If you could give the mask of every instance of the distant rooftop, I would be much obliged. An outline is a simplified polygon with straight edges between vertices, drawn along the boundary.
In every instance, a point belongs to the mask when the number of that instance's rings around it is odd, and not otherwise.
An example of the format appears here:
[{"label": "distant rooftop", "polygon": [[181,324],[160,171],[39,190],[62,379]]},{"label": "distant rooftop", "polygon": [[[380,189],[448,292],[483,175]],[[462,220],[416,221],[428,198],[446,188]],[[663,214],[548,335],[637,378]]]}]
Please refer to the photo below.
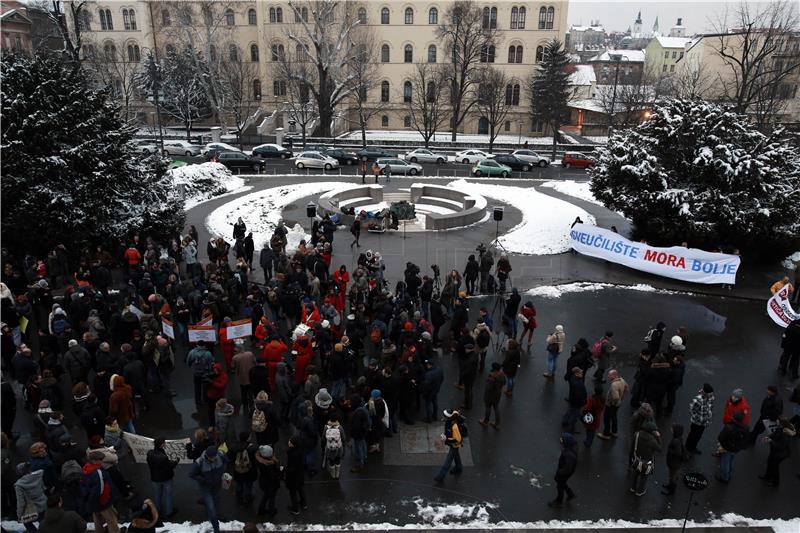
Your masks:
[{"label": "distant rooftop", "polygon": [[628,62],[645,62],[645,54],[644,50],[635,50],[619,49],[617,50],[608,50],[590,59],[589,62],[612,62],[617,60],[613,57],[620,56],[625,57]]}]

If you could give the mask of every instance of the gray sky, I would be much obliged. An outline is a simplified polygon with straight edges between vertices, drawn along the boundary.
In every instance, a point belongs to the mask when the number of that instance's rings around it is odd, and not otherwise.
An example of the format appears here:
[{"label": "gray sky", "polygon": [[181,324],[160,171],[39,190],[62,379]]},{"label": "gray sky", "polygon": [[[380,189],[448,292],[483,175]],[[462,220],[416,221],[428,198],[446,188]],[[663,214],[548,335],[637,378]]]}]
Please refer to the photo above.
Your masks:
[{"label": "gray sky", "polygon": [[719,15],[723,15],[727,7],[732,10],[740,4],[738,0],[720,0],[715,2],[684,0],[663,1],[659,0],[570,0],[568,21],[570,25],[588,25],[590,21],[599,19],[607,31],[617,30],[624,31],[634,23],[638,10],[642,11],[643,31],[650,31],[657,15],[659,20],[659,31],[663,34],[668,33],[670,27],[674,25],[678,17],[683,17],[683,24],[687,29],[687,35],[711,31],[712,26],[711,22]]}]

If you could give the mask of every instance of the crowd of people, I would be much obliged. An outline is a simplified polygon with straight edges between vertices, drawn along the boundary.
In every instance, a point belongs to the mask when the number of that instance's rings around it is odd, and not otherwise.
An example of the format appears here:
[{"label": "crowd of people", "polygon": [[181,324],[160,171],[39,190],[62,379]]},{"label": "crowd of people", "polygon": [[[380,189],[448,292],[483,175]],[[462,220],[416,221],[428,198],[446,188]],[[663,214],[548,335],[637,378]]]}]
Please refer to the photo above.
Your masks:
[{"label": "crowd of people", "polygon": [[[348,442],[352,441],[352,475],[358,475],[402,424],[443,422],[442,440],[450,450],[434,481],[462,473],[460,450],[469,430],[466,413],[473,412],[476,384],[484,380],[480,425],[501,431],[501,397],[513,398],[517,372],[535,337],[537,308],[512,286],[510,258],[480,246],[462,273],[452,269],[441,281],[438,266],[427,276],[410,261],[397,282],[390,286],[382,254],[368,250],[358,254],[353,269],[332,263],[336,225],[324,216],[313,223],[311,239],[288,251],[287,230],[281,222],[256,259],[252,235],[240,219],[232,230],[233,246],[220,237],[209,240],[206,263],[200,261],[197,229],[163,243],[137,235],[112,250],[99,246],[72,254],[61,245],[42,260],[31,256],[5,262],[2,277],[2,516],[14,516],[29,530],[83,531],[87,519],[112,533],[119,531],[120,509],[128,509],[129,531],[150,531],[175,515],[173,484],[180,458],[191,461],[190,474],[215,533],[219,533],[219,498],[230,485],[239,505],[255,502],[253,486],[259,487],[257,515],[272,518],[278,514],[276,499],[283,485],[289,493],[289,514],[298,515],[308,507],[304,479],[321,474],[339,479]],[[690,418],[688,437],[677,423],[665,448],[669,474],[663,492],[674,494],[680,469],[712,423],[713,387],[706,383],[683,414],[676,404],[676,391],[682,386],[689,332],[680,327],[665,343],[666,324],[659,323],[645,334],[638,366],[631,388],[614,367],[614,333],[610,331],[592,343],[582,338],[568,345],[566,328],[558,324],[545,338],[548,380],[556,379],[561,354],[566,350],[567,408],[561,423],[562,452],[558,465],[556,506],[576,496],[567,482],[576,469],[579,426],[585,431],[584,446],[619,437],[617,413],[627,399],[634,412],[631,425],[631,491],[643,496],[662,441],[655,422],[661,417]],[[794,419],[785,418],[777,389],[771,386],[754,426],[742,390],[735,389],[726,403],[724,425],[713,450],[720,455],[720,482],[730,481],[734,456],[765,434],[771,449],[764,480],[776,485],[799,419],[800,391],[793,390]],[[146,458],[153,489],[142,495],[124,472],[133,455],[124,435],[137,433],[137,419],[157,401],[172,401],[174,372],[189,371],[199,427],[180,454],[162,438],[155,438]],[[464,400],[441,411],[438,398],[445,381],[442,356],[455,358],[458,375],[450,376]],[[785,330],[784,351],[796,360],[800,350],[800,320]],[[470,311],[472,294],[498,294],[502,304]],[[193,324],[212,324],[216,342],[190,339]],[[230,333],[235,320],[250,321],[251,335],[238,338]],[[22,426],[30,427],[30,443],[23,458],[18,453]],[[592,392],[589,396],[585,378],[594,367]]]}]

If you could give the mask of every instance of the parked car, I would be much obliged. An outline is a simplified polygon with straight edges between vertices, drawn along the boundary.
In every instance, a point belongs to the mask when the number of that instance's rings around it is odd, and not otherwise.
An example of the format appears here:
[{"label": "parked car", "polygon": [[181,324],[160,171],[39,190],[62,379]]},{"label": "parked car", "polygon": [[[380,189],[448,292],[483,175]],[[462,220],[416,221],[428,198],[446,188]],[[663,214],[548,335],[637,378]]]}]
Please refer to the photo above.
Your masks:
[{"label": "parked car", "polygon": [[164,141],[164,155],[176,155],[195,156],[200,155],[202,147],[198,145],[185,141],[175,140],[171,140],[167,141]]},{"label": "parked car", "polygon": [[149,155],[152,153],[158,153],[160,149],[158,140],[152,139],[146,139],[144,140],[139,140],[135,141],[134,146],[134,152],[139,153],[145,155]]},{"label": "parked car", "polygon": [[322,153],[337,160],[340,164],[347,165],[356,165],[359,163],[360,159],[355,153],[346,151],[340,148],[326,148]]},{"label": "parked car", "polygon": [[515,151],[510,155],[513,155],[519,159],[526,161],[540,167],[547,167],[550,163],[550,158],[537,154],[535,151],[527,149],[520,149]]},{"label": "parked car", "polygon": [[226,152],[243,152],[240,149],[231,145],[226,143],[217,142],[213,142],[205,145],[202,150],[202,154],[208,157],[212,155],[221,153]]},{"label": "parked car", "polygon": [[487,158],[480,161],[474,165],[471,171],[473,176],[499,176],[505,178],[509,176],[512,170],[510,167],[499,163],[496,160]]},{"label": "parked car", "polygon": [[232,170],[235,169],[251,169],[256,172],[262,171],[265,168],[266,164],[261,158],[250,156],[242,152],[229,152],[220,152],[217,157],[219,162]]},{"label": "parked car", "polygon": [[253,148],[252,153],[253,156],[257,156],[263,158],[278,158],[287,159],[292,157],[293,155],[292,151],[278,144],[263,144]]},{"label": "parked car", "polygon": [[395,158],[381,158],[376,161],[383,174],[401,174],[414,176],[422,173],[422,166],[416,163],[412,163]]},{"label": "parked car", "polygon": [[309,168],[313,168],[329,170],[339,167],[339,162],[334,158],[322,154],[322,153],[315,151],[305,151],[295,157],[295,165],[297,169]]},{"label": "parked car", "polygon": [[380,158],[392,158],[396,157],[395,155],[390,153],[383,149],[379,148],[372,147],[368,147],[355,153],[360,159],[363,155],[367,157],[367,161],[374,161]]},{"label": "parked car", "polygon": [[587,168],[594,165],[595,161],[589,156],[580,152],[565,152],[562,158],[562,167],[567,168],[573,167],[580,168]]},{"label": "parked car", "polygon": [[528,172],[532,167],[532,163],[522,160],[511,154],[495,154],[488,157],[495,160],[499,163],[508,167],[515,171],[519,171]]},{"label": "parked car", "polygon": [[466,164],[474,164],[488,157],[490,155],[480,150],[471,149],[462,151],[456,153],[454,157],[454,161],[459,162]]},{"label": "parked car", "polygon": [[448,159],[446,154],[432,152],[431,150],[423,148],[419,148],[406,153],[402,157],[405,161],[409,161],[413,163],[421,162],[426,163],[435,163],[440,165],[445,163]]}]

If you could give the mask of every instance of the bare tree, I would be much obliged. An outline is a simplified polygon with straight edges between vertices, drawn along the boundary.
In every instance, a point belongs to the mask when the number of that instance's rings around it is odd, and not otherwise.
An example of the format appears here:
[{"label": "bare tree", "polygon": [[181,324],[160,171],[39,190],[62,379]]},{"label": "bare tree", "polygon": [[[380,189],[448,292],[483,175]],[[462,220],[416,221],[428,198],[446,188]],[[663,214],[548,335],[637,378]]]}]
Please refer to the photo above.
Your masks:
[{"label": "bare tree", "polygon": [[293,58],[288,60],[284,59],[274,63],[273,76],[277,85],[279,96],[285,97],[282,107],[284,112],[300,129],[303,149],[305,147],[309,129],[319,117],[316,102],[312,97],[312,88],[305,80],[311,79],[313,66],[309,62]]},{"label": "bare tree", "polygon": [[446,121],[448,116],[447,107],[444,96],[446,92],[448,72],[444,66],[427,63],[417,63],[414,71],[407,83],[411,84],[410,96],[404,91],[404,106],[411,119],[411,126],[422,136],[425,148],[429,147],[430,140]]},{"label": "bare tree", "polygon": [[500,132],[500,127],[506,119],[508,115],[515,98],[518,105],[520,96],[518,89],[515,95],[513,86],[509,83],[509,79],[502,70],[492,67],[482,69],[477,94],[477,108],[482,116],[487,119],[489,127],[489,153],[493,151],[494,142]]},{"label": "bare tree", "polygon": [[[694,100],[708,98],[712,90],[713,80],[708,72],[700,62],[688,60],[691,62],[686,62],[670,80],[671,95],[680,98]],[[683,61],[687,61],[688,57],[684,57]]]},{"label": "bare tree", "polygon": [[350,93],[350,99],[357,115],[358,125],[361,131],[362,146],[366,148],[366,129],[370,119],[385,109],[385,105],[380,98],[370,101],[369,96],[372,91],[380,86],[379,67],[377,55],[377,48],[373,33],[365,28],[358,28],[351,45],[355,52],[348,64],[348,74],[352,81],[352,85]]},{"label": "bare tree", "polygon": [[645,110],[655,102],[655,91],[653,86],[647,83],[647,77],[642,72],[637,75],[632,75],[629,79],[629,83],[616,86],[616,93],[611,85],[598,86],[595,99],[599,104],[604,113],[608,115],[612,127],[625,128],[641,123]]},{"label": "bare tree", "polygon": [[[483,9],[470,0],[457,0],[444,12],[443,21],[437,28],[437,36],[444,44],[447,55],[445,63],[449,65],[450,103],[452,112],[451,129],[451,140],[455,141],[458,128],[476,104],[475,88],[480,76],[482,53],[485,62],[493,61],[493,53],[497,31],[497,9],[488,7]],[[494,9],[494,18],[491,10]]]},{"label": "bare tree", "polygon": [[248,118],[259,108],[260,90],[260,79],[257,88],[254,84],[258,77],[257,62],[245,61],[240,49],[235,59],[221,62],[216,73],[219,77],[218,83],[219,87],[218,92],[220,105],[220,109],[234,120],[240,149],[242,148],[242,135]]},{"label": "bare tree", "polygon": [[65,3],[60,0],[36,0],[30,3],[36,9],[46,14],[49,19],[55,27],[59,37],[63,42],[63,52],[71,63],[73,71],[81,68],[82,58],[81,50],[83,42],[83,32],[89,28],[85,27],[91,22],[91,17],[86,0],[74,0],[66,3],[67,10],[63,8]]},{"label": "bare tree", "polygon": [[798,40],[798,10],[795,2],[788,0],[770,0],[766,2],[752,2],[742,1],[733,13],[727,11],[715,23],[715,50],[727,68],[727,75],[720,73],[717,81],[724,99],[731,103],[736,113],[752,115],[759,129],[766,130],[779,117],[787,101],[780,86],[800,68],[800,55],[789,52]]},{"label": "bare tree", "polygon": [[142,65],[137,51],[135,56],[132,48],[129,55],[126,49],[117,49],[116,45],[112,45],[99,49],[93,44],[92,53],[86,55],[84,60],[86,68],[91,70],[99,84],[109,88],[112,94],[120,101],[123,117],[127,122],[134,117],[134,102],[138,100],[140,85],[139,79],[142,72]]}]

